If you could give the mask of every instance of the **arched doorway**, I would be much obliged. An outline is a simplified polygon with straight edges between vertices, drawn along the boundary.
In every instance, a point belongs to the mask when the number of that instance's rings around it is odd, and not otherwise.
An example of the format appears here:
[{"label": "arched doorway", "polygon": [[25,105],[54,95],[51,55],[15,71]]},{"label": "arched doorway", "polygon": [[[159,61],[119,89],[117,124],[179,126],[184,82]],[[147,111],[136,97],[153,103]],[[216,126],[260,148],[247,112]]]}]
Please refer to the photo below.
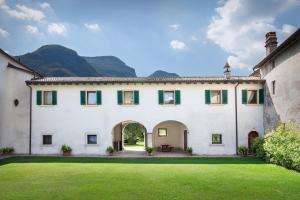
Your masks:
[{"label": "arched doorway", "polygon": [[251,131],[248,135],[248,145],[249,153],[253,153],[253,143],[254,139],[258,137],[259,136],[257,132],[255,131]]},{"label": "arched doorway", "polygon": [[158,151],[168,151],[166,152],[175,151],[183,151],[187,149],[188,145],[187,141],[188,137],[188,131],[187,126],[180,122],[172,120],[169,120],[161,122],[154,127],[152,134],[152,143],[154,148]]},{"label": "arched doorway", "polygon": [[145,135],[146,135],[146,128],[140,123],[135,121],[127,120],[129,121],[125,121],[121,122],[114,126],[112,133],[113,138],[112,136],[113,142],[112,140],[114,150],[117,151],[129,150],[130,151],[144,151],[145,148],[147,143]]}]

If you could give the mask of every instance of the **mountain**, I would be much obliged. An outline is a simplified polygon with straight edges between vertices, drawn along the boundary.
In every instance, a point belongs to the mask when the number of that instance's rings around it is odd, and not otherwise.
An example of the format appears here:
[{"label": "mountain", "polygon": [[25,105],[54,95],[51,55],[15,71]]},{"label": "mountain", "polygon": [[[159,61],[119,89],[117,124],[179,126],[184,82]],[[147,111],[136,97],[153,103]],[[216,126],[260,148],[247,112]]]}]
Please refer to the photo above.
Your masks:
[{"label": "mountain", "polygon": [[15,57],[26,65],[46,76],[79,76],[88,77],[88,76],[92,77],[99,76],[96,70],[89,64],[88,64],[86,60],[78,55],[74,50],[58,45],[45,45],[33,52],[18,56]]},{"label": "mountain", "polygon": [[170,73],[165,71],[159,70],[156,71],[147,77],[179,77],[179,75],[175,73]]},{"label": "mountain", "polygon": [[73,50],[60,45],[45,45],[33,52],[18,56],[15,56],[16,59],[20,59],[21,62],[35,70],[45,76],[74,76],[85,77],[106,76],[129,77],[137,77],[134,69],[128,66],[122,61],[119,58],[112,56],[84,57],[80,56]]},{"label": "mountain", "polygon": [[136,77],[136,73],[134,69],[128,66],[122,61],[118,58],[114,56],[99,56],[95,57],[83,57],[98,73],[100,76],[127,77]]}]

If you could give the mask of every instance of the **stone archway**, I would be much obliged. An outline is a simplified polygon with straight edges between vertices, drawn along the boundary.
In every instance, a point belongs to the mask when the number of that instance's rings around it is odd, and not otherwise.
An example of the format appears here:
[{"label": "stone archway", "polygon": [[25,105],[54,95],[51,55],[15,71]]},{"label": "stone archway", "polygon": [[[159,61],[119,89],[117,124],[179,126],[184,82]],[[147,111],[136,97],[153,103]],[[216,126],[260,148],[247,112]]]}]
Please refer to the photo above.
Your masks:
[{"label": "stone archway", "polygon": [[252,148],[253,144],[254,139],[258,137],[259,136],[257,132],[255,131],[251,131],[248,135],[248,145],[249,153],[252,153],[253,151],[253,146]]},{"label": "stone archway", "polygon": [[186,125],[178,121],[172,120],[167,120],[159,123],[153,128],[152,135],[152,144],[154,148],[158,151],[183,151],[187,149],[188,145],[188,130]]},{"label": "stone archway", "polygon": [[136,121],[128,120],[127,120],[119,123],[114,126],[112,132],[112,141],[113,147],[115,151],[120,151],[124,150],[124,131],[126,127],[130,124],[137,124],[141,126],[144,130],[143,137],[144,135],[144,147],[148,146],[147,145],[147,140],[146,133],[147,133],[146,129],[144,125]]}]

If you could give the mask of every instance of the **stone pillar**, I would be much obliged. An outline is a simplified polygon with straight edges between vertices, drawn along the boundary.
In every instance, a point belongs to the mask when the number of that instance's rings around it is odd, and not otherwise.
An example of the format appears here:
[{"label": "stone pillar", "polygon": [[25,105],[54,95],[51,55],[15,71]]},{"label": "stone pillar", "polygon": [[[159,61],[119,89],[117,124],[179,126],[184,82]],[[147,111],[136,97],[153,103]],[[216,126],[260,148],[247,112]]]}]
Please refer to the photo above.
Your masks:
[{"label": "stone pillar", "polygon": [[152,138],[152,133],[147,132],[146,134],[145,141],[145,147],[153,147]]}]

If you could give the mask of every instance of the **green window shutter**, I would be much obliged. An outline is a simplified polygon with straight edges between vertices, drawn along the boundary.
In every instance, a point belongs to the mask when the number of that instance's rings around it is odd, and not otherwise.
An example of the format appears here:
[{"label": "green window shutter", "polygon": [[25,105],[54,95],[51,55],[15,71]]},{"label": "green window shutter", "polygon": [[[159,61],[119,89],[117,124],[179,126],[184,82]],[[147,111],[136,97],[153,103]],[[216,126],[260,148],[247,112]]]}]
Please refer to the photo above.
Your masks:
[{"label": "green window shutter", "polygon": [[122,105],[123,103],[123,91],[119,90],[117,92],[117,97],[118,105]]},{"label": "green window shutter", "polygon": [[36,94],[36,104],[38,105],[42,105],[42,91],[37,91]]},{"label": "green window shutter", "polygon": [[57,91],[52,91],[52,105],[57,105]]},{"label": "green window shutter", "polygon": [[175,90],[175,104],[177,104],[177,105],[181,103],[181,97],[180,90]]},{"label": "green window shutter", "polygon": [[159,104],[163,104],[164,103],[163,90],[159,90],[158,92],[158,96]]},{"label": "green window shutter", "polygon": [[134,104],[137,105],[139,104],[139,91],[138,90],[134,90]]},{"label": "green window shutter", "polygon": [[102,103],[102,92],[100,91],[96,91],[97,103],[97,105],[101,105]]},{"label": "green window shutter", "polygon": [[242,104],[247,104],[247,98],[248,100],[247,94],[247,90],[242,90]]},{"label": "green window shutter", "polygon": [[210,90],[205,90],[205,104],[210,104],[211,102],[210,94]]},{"label": "green window shutter", "polygon": [[227,104],[228,102],[228,90],[222,90],[222,104]]},{"label": "green window shutter", "polygon": [[259,89],[259,104],[264,104],[264,89]]},{"label": "green window shutter", "polygon": [[86,105],[86,92],[84,91],[80,91],[80,99],[81,105]]}]

